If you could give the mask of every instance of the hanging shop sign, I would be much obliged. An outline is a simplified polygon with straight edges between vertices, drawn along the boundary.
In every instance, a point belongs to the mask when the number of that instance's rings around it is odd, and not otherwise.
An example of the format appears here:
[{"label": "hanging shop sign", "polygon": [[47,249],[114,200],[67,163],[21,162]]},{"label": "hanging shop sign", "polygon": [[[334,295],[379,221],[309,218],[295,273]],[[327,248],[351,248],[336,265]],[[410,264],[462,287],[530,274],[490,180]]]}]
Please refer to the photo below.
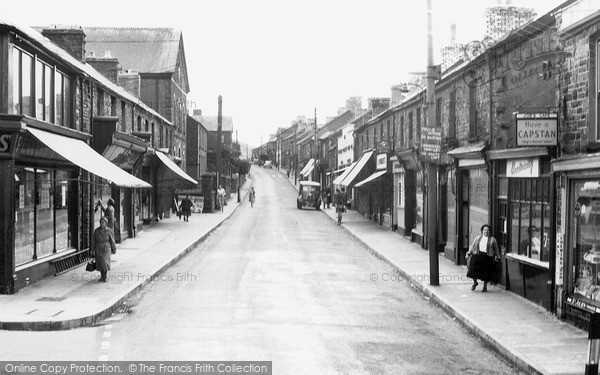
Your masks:
[{"label": "hanging shop sign", "polygon": [[558,114],[554,113],[543,113],[539,114],[516,114],[516,143],[517,147],[530,146],[557,146],[558,138]]},{"label": "hanging shop sign", "polygon": [[376,160],[376,170],[387,170],[388,160],[388,155],[385,153],[377,155]]},{"label": "hanging shop sign", "polygon": [[535,178],[540,176],[539,165],[539,159],[535,158],[530,158],[526,159],[516,159],[507,161],[507,168],[506,173],[507,177],[512,178]]}]

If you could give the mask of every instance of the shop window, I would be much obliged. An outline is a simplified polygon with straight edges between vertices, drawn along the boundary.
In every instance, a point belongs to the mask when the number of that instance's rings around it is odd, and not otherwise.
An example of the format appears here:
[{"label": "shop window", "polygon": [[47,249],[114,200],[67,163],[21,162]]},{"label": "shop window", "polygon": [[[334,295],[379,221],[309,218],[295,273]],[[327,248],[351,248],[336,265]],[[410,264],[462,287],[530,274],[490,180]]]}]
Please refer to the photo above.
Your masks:
[{"label": "shop window", "polygon": [[77,218],[72,201],[76,201],[75,191],[70,187],[73,183],[70,172],[62,170],[45,169],[30,167],[17,167],[15,174],[15,199],[16,203],[15,214],[15,264],[18,266],[46,256],[73,248],[72,239],[76,237],[70,232],[78,226],[73,224]]},{"label": "shop window", "polygon": [[574,276],[573,292],[595,300],[600,300],[600,180],[593,180],[589,181],[572,181],[571,200],[573,209],[571,218],[573,222],[571,229],[570,237],[574,254],[573,258]]},{"label": "shop window", "polygon": [[550,184],[548,178],[526,179],[509,179],[510,236],[511,240],[509,252],[527,258],[543,262],[549,262],[549,250],[550,216],[549,193]]}]

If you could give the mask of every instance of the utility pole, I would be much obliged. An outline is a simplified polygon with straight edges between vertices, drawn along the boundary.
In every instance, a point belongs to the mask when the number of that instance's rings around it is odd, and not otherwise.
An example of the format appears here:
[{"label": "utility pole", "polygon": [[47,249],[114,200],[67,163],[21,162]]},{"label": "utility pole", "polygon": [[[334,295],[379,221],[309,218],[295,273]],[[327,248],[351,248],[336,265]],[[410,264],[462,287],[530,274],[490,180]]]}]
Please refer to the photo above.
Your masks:
[{"label": "utility pole", "polygon": [[217,175],[217,188],[221,187],[221,149],[222,127],[222,97],[223,96],[219,95],[218,100],[218,116],[217,120],[218,124],[217,131],[216,154],[216,161],[217,165],[216,167]]},{"label": "utility pole", "polygon": [[314,161],[313,176],[316,171],[318,175],[317,165],[316,164],[318,160],[318,150],[317,129],[317,110],[315,107],[314,114],[314,140],[315,146],[314,155]]},{"label": "utility pole", "polygon": [[294,150],[294,183],[296,186],[297,182],[297,168],[298,162],[297,143],[297,134],[298,124],[296,124],[295,127],[294,132],[295,130],[294,146],[293,144]]},{"label": "utility pole", "polygon": [[[430,285],[435,286],[439,286],[439,259],[437,239],[437,218],[438,214],[437,209],[437,165],[430,160],[427,163],[427,245],[429,253],[430,273]],[[427,0],[427,100],[427,128],[435,128],[435,98],[434,94],[435,84],[435,68],[433,58],[432,14],[431,4],[431,0]]]}]

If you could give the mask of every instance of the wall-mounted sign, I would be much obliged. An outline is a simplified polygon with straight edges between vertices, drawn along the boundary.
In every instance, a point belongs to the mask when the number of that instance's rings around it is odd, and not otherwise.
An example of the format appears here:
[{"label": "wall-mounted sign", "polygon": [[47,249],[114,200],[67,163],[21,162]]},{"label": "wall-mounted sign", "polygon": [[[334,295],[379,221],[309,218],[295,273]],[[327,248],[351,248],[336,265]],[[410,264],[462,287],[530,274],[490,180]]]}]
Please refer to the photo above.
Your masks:
[{"label": "wall-mounted sign", "polygon": [[388,155],[384,153],[385,154],[378,154],[376,158],[376,169],[379,170],[387,170],[387,167]]},{"label": "wall-mounted sign", "polygon": [[507,177],[512,178],[535,178],[540,176],[539,165],[539,159],[535,158],[530,158],[526,159],[521,159],[507,160],[507,168],[506,173]]},{"label": "wall-mounted sign", "polygon": [[404,172],[404,169],[401,163],[397,161],[394,161],[392,164],[392,172],[395,173],[400,173]]},{"label": "wall-mounted sign", "polygon": [[526,146],[557,146],[558,138],[558,114],[554,113],[544,113],[540,114],[517,114],[516,119],[516,143],[517,147]]},{"label": "wall-mounted sign", "polygon": [[423,127],[421,130],[421,153],[425,159],[435,162],[439,161],[441,152],[442,128],[435,128]]}]

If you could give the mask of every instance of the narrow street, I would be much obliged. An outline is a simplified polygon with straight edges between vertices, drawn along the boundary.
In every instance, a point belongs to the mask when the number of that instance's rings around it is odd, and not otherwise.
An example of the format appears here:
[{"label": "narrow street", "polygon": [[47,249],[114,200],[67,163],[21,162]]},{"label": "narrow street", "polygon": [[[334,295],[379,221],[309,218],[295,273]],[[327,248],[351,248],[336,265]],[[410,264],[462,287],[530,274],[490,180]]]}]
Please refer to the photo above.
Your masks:
[{"label": "narrow street", "polygon": [[360,244],[320,212],[295,208],[295,190],[279,171],[253,167],[251,172],[257,194],[254,209],[246,201],[229,220],[196,250],[181,260],[130,302],[135,305],[130,313],[118,315],[95,327],[58,332],[1,332],[0,337],[7,357],[12,359],[27,358],[27,352],[36,352],[40,359],[68,360],[272,360],[275,374],[519,374],[457,323],[410,288],[407,283],[394,281],[371,281],[370,274],[394,276],[391,267],[374,257]]}]

